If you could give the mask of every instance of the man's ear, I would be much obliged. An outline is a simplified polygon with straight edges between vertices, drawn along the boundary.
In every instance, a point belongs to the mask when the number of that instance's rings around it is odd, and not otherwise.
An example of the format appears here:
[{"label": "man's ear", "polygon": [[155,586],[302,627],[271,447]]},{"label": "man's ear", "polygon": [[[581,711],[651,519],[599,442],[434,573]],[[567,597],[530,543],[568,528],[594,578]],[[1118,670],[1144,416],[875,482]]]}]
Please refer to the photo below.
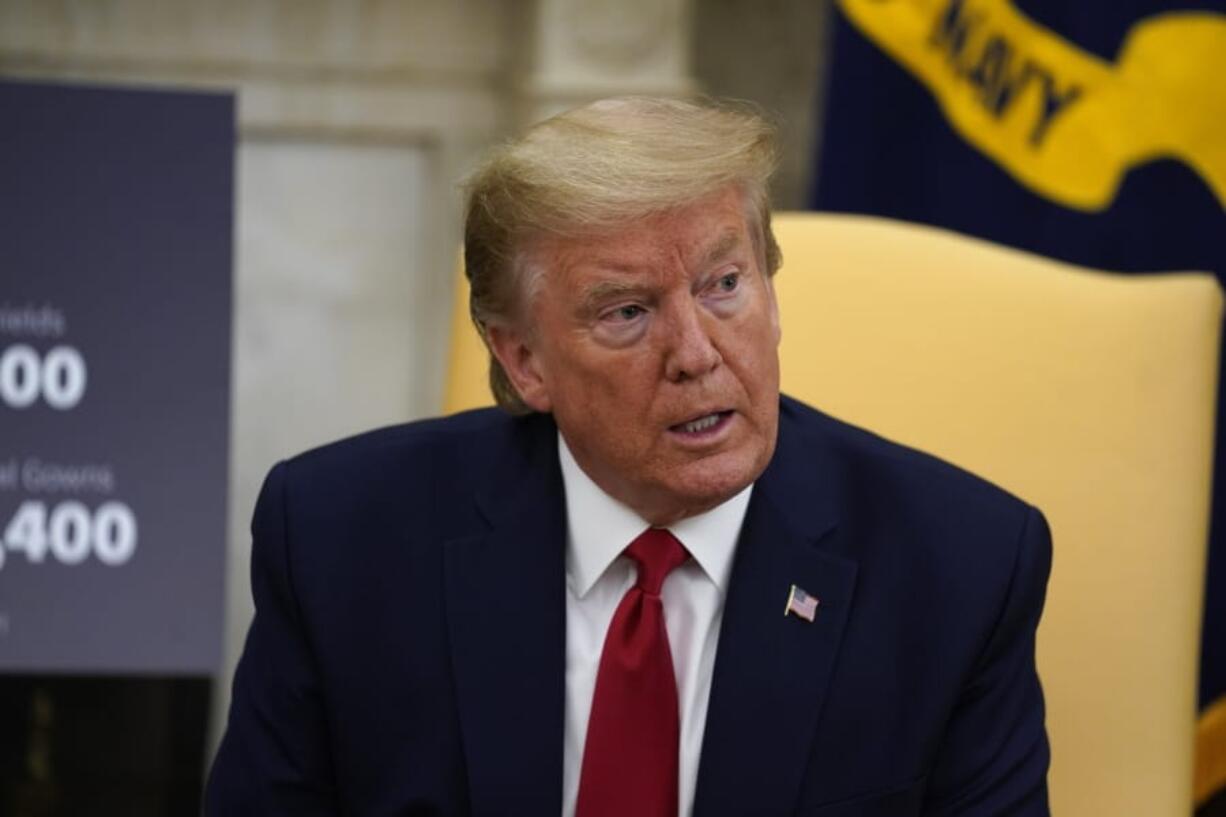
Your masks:
[{"label": "man's ear", "polygon": [[551,411],[552,406],[540,360],[528,338],[518,329],[503,325],[489,324],[485,329],[490,348],[525,404],[536,411],[546,413]]}]

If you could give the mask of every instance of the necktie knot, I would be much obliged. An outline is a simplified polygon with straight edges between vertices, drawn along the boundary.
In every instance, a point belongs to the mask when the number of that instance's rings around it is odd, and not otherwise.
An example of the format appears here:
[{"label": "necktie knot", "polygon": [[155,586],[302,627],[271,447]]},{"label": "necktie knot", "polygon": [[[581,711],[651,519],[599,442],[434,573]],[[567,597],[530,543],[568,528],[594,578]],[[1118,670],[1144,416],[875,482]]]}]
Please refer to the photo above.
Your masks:
[{"label": "necktie knot", "polygon": [[653,595],[659,595],[663,582],[671,571],[685,562],[689,555],[682,544],[666,529],[658,528],[648,528],[627,547],[625,553],[638,564],[637,587],[644,592]]}]

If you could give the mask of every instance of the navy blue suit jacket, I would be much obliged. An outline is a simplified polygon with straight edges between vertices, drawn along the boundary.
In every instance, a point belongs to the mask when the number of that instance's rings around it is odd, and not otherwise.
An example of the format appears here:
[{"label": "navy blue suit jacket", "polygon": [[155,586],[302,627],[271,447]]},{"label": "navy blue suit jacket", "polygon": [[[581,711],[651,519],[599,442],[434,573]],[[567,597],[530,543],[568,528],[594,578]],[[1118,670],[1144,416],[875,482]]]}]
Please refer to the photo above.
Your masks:
[{"label": "navy blue suit jacket", "polygon": [[[556,815],[561,812],[565,633],[565,511],[554,424],[546,415],[517,418],[487,410],[378,431],[307,453],[274,467],[262,490],[253,524],[252,586],[257,610],[235,678],[228,727],[212,771],[205,804],[208,815]],[[736,554],[720,634],[695,799],[694,815],[820,815],[824,817],[1047,814],[1046,773],[1049,757],[1033,644],[1051,559],[1048,530],[1039,512],[964,471],[857,430],[783,397],[776,454],[754,489]],[[821,599],[814,622],[783,614],[792,583]]]}]

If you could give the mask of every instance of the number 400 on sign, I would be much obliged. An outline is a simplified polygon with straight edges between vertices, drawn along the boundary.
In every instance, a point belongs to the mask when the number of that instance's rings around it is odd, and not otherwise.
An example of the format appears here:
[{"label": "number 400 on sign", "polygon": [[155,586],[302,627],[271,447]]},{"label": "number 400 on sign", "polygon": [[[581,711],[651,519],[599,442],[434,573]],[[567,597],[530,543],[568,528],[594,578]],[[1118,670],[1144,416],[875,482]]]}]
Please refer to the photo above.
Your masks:
[{"label": "number 400 on sign", "polygon": [[130,508],[122,502],[108,501],[92,510],[83,503],[73,500],[64,501],[50,507],[43,501],[29,500],[22,503],[5,526],[0,549],[0,569],[15,553],[24,553],[29,562],[37,564],[44,562],[48,554],[64,565],[78,565],[92,556],[104,564],[112,566],[122,565],[131,559],[137,545],[137,520]]}]

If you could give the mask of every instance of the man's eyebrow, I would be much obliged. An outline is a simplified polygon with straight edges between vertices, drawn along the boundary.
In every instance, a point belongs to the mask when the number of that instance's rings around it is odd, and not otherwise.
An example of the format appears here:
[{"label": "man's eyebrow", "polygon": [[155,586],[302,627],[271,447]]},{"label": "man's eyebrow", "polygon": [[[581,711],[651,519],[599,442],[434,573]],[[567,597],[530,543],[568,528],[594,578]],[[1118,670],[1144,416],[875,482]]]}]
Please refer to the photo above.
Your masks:
[{"label": "man's eyebrow", "polygon": [[643,284],[618,281],[602,281],[585,290],[581,299],[581,308],[584,313],[592,312],[605,303],[629,295],[641,295],[645,290]]},{"label": "man's eyebrow", "polygon": [[717,263],[738,249],[741,243],[741,236],[739,232],[733,229],[726,230],[704,255],[702,265],[707,266]]}]

